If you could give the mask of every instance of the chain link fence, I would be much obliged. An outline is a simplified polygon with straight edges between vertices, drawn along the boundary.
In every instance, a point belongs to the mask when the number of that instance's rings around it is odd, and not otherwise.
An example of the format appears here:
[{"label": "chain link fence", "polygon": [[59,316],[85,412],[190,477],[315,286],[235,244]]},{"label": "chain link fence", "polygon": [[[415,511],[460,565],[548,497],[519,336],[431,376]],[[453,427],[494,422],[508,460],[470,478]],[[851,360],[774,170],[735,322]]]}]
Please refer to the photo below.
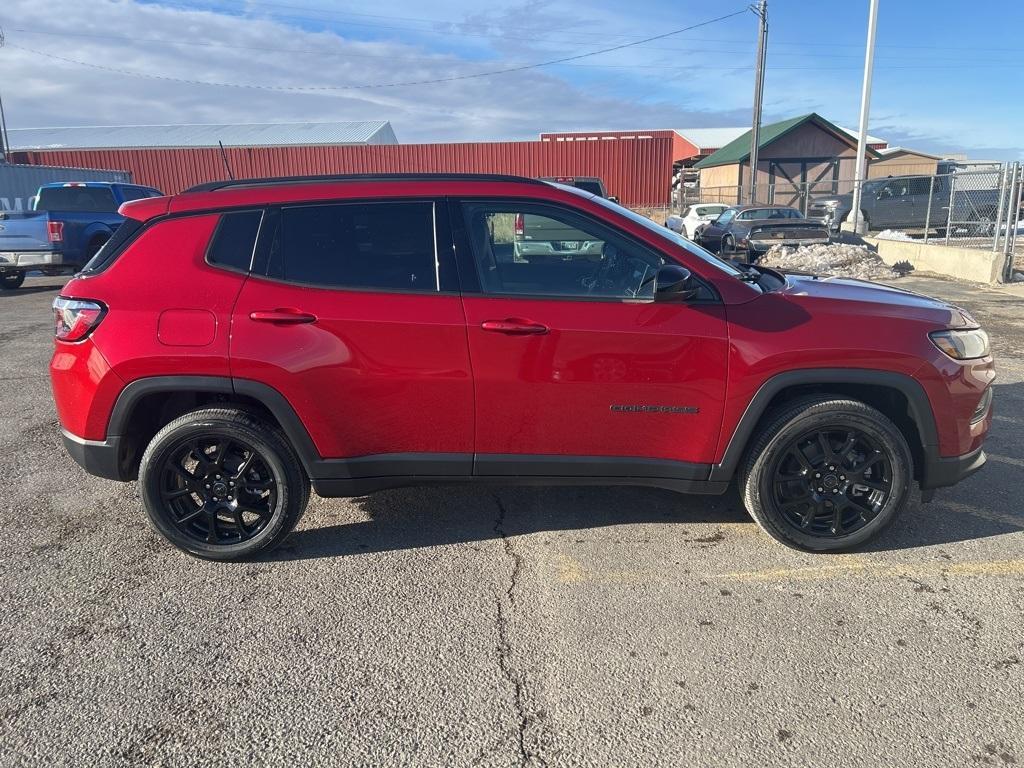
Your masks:
[{"label": "chain link fence", "polygon": [[[861,210],[867,233],[897,239],[912,239],[963,247],[990,249],[1007,255],[1007,279],[1011,278],[1012,255],[1016,253],[1018,235],[1024,235],[1024,213],[1021,203],[1024,192],[1024,163],[1013,163],[981,170],[963,170],[937,175],[910,175],[868,179],[862,183]],[[854,181],[850,179],[832,179],[812,182],[779,182],[757,186],[753,200],[759,204],[782,205],[798,209],[806,216],[826,222],[835,233],[851,221]],[[696,203],[750,204],[750,187],[687,187],[679,197],[679,212]],[[1017,260],[1024,268],[1024,257]]]}]

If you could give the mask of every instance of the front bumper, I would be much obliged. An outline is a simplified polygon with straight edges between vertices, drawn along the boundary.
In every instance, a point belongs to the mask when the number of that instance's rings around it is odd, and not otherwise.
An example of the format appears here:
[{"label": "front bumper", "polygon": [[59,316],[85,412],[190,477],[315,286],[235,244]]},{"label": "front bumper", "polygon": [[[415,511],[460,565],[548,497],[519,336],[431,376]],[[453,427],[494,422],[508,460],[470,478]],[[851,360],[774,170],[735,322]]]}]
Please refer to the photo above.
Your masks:
[{"label": "front bumper", "polygon": [[16,268],[20,269],[25,267],[34,268],[39,267],[60,266],[64,264],[63,252],[57,251],[6,251],[0,253],[0,271],[4,271],[10,268]]},{"label": "front bumper", "polygon": [[941,457],[933,455],[926,456],[920,484],[921,489],[926,491],[954,485],[965,479],[979,470],[985,465],[987,458],[983,449],[980,447],[975,450],[962,456],[952,457]]}]

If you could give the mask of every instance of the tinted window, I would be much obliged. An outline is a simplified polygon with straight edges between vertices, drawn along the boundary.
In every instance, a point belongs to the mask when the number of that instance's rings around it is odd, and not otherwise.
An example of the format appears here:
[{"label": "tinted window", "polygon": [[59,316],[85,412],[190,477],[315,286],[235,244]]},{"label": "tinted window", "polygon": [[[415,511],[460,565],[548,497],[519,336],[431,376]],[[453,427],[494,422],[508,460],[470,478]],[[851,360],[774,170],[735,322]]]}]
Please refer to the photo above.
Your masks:
[{"label": "tinted window", "polygon": [[728,209],[721,214],[716,220],[715,223],[719,226],[724,226],[728,224],[734,217],[736,212],[732,209]]},{"label": "tinted window", "polygon": [[439,291],[439,269],[435,247],[433,203],[427,202],[397,202],[393,203],[339,204],[290,207],[282,209],[275,247],[271,255],[271,274],[286,280],[328,286],[407,291]]},{"label": "tinted window", "polygon": [[125,186],[121,188],[122,196],[125,202],[152,197],[154,197],[153,190],[143,187]]},{"label": "tinted window", "polygon": [[589,180],[575,180],[575,186],[583,191],[600,196],[604,196],[601,182]]},{"label": "tinted window", "polygon": [[83,271],[93,273],[101,271],[116,259],[126,248],[128,244],[143,227],[143,223],[134,219],[126,218],[116,229],[113,234],[83,268]]},{"label": "tinted window", "polygon": [[655,276],[664,259],[641,245],[607,231],[597,223],[575,214],[547,206],[511,203],[500,204],[469,204],[465,206],[467,224],[484,292],[495,294],[542,295],[568,297],[618,298],[653,298]]},{"label": "tinted window", "polygon": [[263,215],[261,210],[226,213],[222,215],[209,247],[207,257],[211,263],[242,270],[249,271],[256,240]]},{"label": "tinted window", "polygon": [[118,206],[115,201],[111,189],[104,187],[46,187],[41,189],[36,204],[36,210],[45,211],[76,211],[99,212],[116,212]]}]

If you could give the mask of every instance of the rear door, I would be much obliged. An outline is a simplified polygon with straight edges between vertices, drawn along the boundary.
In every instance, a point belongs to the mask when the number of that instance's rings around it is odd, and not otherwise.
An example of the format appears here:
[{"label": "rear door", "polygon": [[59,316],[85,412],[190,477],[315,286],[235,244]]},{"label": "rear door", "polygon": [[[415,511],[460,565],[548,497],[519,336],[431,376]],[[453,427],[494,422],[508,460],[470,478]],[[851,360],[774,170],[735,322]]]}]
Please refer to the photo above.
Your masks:
[{"label": "rear door", "polygon": [[[694,303],[653,303],[654,278],[659,266],[672,258],[576,209],[554,204],[501,199],[461,201],[452,211],[460,230],[458,251],[473,258],[460,261],[460,269],[479,283],[464,285],[464,300],[476,392],[476,473],[482,475],[630,475],[697,479],[703,463],[712,461],[721,418],[727,348],[725,312],[709,287]],[[581,231],[600,246],[568,258],[533,257],[516,261],[511,234],[517,215],[550,218],[552,230],[560,225]]]},{"label": "rear door", "polygon": [[268,211],[252,273],[235,306],[230,357],[233,377],[267,383],[285,397],[304,424],[322,457],[348,460],[334,463],[339,477],[368,477],[398,474],[458,475],[470,473],[473,447],[473,396],[463,310],[459,296],[447,218],[437,216],[438,204],[434,199],[353,201],[290,205]]}]

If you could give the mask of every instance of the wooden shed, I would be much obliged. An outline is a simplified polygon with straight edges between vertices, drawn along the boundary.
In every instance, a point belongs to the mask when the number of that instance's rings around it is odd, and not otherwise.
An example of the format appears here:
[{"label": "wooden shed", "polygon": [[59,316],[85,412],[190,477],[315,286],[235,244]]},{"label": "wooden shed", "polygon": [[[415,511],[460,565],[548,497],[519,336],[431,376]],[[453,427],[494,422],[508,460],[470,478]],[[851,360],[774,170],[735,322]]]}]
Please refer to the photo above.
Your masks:
[{"label": "wooden shed", "polygon": [[878,178],[890,176],[915,175],[935,175],[940,157],[922,152],[897,146],[879,150],[879,157],[868,164],[868,178]]},{"label": "wooden shed", "polygon": [[[815,113],[761,126],[757,169],[758,201],[802,208],[809,196],[849,192],[855,169],[857,137]],[[740,136],[693,166],[700,171],[701,199],[707,202],[714,200],[727,203],[746,202],[749,193],[750,175],[750,131]],[[868,161],[878,159],[878,151],[868,146]]]}]

